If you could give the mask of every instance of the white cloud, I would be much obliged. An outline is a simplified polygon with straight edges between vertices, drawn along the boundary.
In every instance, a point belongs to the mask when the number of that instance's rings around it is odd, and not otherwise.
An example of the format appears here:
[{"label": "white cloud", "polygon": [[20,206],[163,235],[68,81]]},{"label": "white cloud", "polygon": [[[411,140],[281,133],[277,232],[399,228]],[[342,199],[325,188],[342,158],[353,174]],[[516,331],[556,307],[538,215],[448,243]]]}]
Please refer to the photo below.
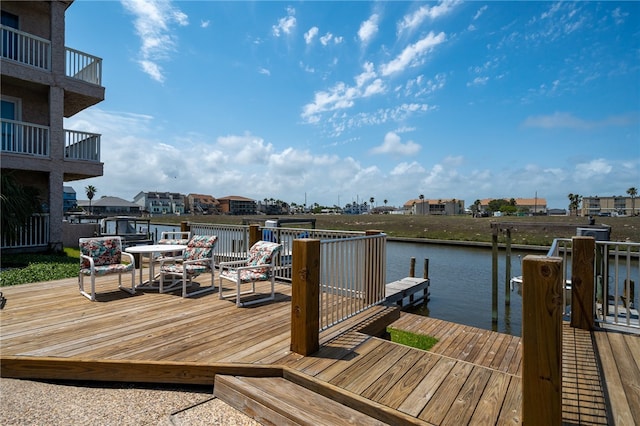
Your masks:
[{"label": "white cloud", "polygon": [[269,76],[271,75],[271,73],[268,69],[264,68],[259,68],[258,72],[261,74]]},{"label": "white cloud", "polygon": [[385,136],[383,143],[371,150],[371,154],[395,154],[404,156],[417,154],[420,150],[421,146],[413,141],[409,141],[403,144],[400,137],[395,132],[388,132]]},{"label": "white cloud", "polygon": [[361,23],[360,27],[358,31],[358,36],[362,43],[366,45],[378,32],[378,28],[379,14],[372,14],[369,19]]},{"label": "white cloud", "polygon": [[313,26],[315,27],[310,28],[304,35],[305,43],[307,44],[311,44],[313,40],[318,34],[319,30],[318,27]]},{"label": "white cloud", "polygon": [[381,66],[381,72],[383,76],[388,76],[394,73],[403,71],[408,67],[420,65],[424,60],[424,56],[428,53],[433,50],[434,47],[444,42],[446,38],[444,33],[442,31],[436,36],[432,31],[429,34],[413,44],[408,46],[393,60]]},{"label": "white cloud", "polygon": [[488,6],[487,5],[483,5],[483,6],[479,8],[475,15],[474,14],[473,20],[478,20],[482,15],[488,8]]},{"label": "white cloud", "polygon": [[161,83],[165,80],[160,61],[167,60],[177,49],[177,41],[176,32],[172,25],[188,26],[188,17],[168,0],[122,0],[121,3],[128,12],[134,15],[134,26],[142,44],[139,53],[138,61],[143,71],[153,79]]},{"label": "white cloud", "polygon": [[329,32],[327,32],[324,36],[320,37],[320,42],[325,46],[332,40],[333,36],[334,35]]},{"label": "white cloud", "polygon": [[208,28],[210,24],[210,20],[201,20],[200,27],[203,28]]},{"label": "white cloud", "polygon": [[477,77],[473,79],[473,81],[467,83],[467,87],[476,86],[486,85],[489,79],[489,77],[485,76],[483,77]]},{"label": "white cloud", "polygon": [[282,33],[287,35],[291,33],[296,26],[295,9],[291,7],[287,7],[287,16],[279,19],[277,24],[272,26],[272,32],[275,37],[280,37]]},{"label": "white cloud", "polygon": [[427,5],[423,5],[412,13],[405,15],[401,21],[397,25],[397,30],[398,34],[405,32],[412,32],[416,29],[423,23],[425,19],[429,18],[433,20],[445,15],[452,11],[455,6],[461,2],[456,0],[452,1],[441,1],[436,5],[431,7]]},{"label": "white cloud", "polygon": [[588,180],[597,177],[603,177],[607,175],[612,171],[613,167],[607,160],[603,159],[596,159],[586,163],[577,164],[575,168],[575,176],[576,180]]}]

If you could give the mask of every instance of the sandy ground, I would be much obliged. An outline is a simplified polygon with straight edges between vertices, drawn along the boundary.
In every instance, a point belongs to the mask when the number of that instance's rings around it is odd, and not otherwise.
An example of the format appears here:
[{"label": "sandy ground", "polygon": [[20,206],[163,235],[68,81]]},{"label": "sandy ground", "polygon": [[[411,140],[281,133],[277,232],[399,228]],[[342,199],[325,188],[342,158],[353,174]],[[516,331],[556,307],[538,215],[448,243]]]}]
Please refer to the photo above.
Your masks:
[{"label": "sandy ground", "polygon": [[256,426],[260,424],[213,396],[213,389],[208,387],[177,387],[145,385],[130,385],[119,383],[89,383],[19,380],[2,378],[0,382],[0,425],[45,425],[49,426],[92,425],[171,425],[198,426],[203,425]]}]

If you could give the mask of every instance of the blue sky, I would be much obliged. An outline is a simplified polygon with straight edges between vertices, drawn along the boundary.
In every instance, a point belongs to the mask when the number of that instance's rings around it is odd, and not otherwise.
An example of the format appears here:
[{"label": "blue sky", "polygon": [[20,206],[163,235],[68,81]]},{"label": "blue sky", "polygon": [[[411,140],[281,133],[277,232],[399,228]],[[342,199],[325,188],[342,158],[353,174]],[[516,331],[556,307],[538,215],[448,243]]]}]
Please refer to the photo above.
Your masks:
[{"label": "blue sky", "polygon": [[107,88],[105,101],[65,121],[65,128],[101,133],[104,176],[72,183],[82,200],[87,184],[98,188],[97,197],[108,195],[131,200],[140,190],[211,194],[216,197],[239,195],[259,200],[270,198],[301,204],[340,205],[375,198],[375,205],[399,206],[423,193],[426,199],[464,199],[467,206],[481,198],[546,198],[549,208],[567,208],[569,192],[587,196],[624,195],[628,187],[640,187],[640,2],[430,2],[132,1],[76,1],[66,12],[66,45],[103,58],[103,85]]}]

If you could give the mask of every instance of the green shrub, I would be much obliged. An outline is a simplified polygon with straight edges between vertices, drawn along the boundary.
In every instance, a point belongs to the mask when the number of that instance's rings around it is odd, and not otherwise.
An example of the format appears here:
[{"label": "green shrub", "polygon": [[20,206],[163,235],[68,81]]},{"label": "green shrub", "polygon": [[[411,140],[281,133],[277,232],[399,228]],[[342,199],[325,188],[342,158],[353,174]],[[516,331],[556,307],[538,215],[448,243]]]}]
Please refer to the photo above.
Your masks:
[{"label": "green shrub", "polygon": [[2,271],[0,271],[0,287],[68,278],[75,277],[79,274],[79,253],[78,249],[65,249],[65,253],[55,254],[15,254],[3,255],[2,260]]},{"label": "green shrub", "polygon": [[392,327],[387,327],[387,331],[390,335],[391,341],[397,343],[416,348],[426,350],[430,349],[438,342],[437,338],[431,336],[413,333],[404,330],[396,329]]}]

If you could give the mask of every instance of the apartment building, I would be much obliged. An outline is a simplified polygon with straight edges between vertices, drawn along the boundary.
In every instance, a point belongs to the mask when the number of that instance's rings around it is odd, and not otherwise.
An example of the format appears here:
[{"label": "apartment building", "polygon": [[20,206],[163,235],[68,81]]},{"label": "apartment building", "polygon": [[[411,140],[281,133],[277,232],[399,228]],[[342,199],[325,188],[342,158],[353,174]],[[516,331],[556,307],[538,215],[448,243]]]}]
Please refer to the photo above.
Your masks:
[{"label": "apartment building", "polygon": [[464,213],[464,200],[452,199],[414,199],[406,201],[403,207],[405,212],[406,213],[420,215],[458,215]]},{"label": "apartment building", "polygon": [[210,195],[189,193],[186,198],[188,210],[191,214],[219,214],[219,203],[214,197]]},{"label": "apartment building", "polygon": [[240,196],[236,196],[235,195],[223,197],[218,199],[220,211],[222,214],[235,215],[256,215],[256,204],[255,200]]},{"label": "apartment building", "polygon": [[100,160],[100,135],[63,129],[63,119],[70,117],[104,100],[105,89],[102,85],[102,60],[97,57],[65,46],[65,13],[74,1],[4,1],[0,3],[1,17],[0,66],[2,83],[0,91],[2,136],[1,143],[1,173],[11,175],[20,185],[37,189],[42,212],[34,217],[17,238],[2,238],[2,248],[62,248],[63,188],[65,183],[103,175],[103,164]]},{"label": "apartment building", "polygon": [[635,202],[635,198],[624,196],[586,196],[582,198],[582,207],[581,212],[582,216],[596,216],[635,215],[638,209]]},{"label": "apartment building", "polygon": [[149,191],[151,192],[140,192],[134,197],[133,202],[141,207],[143,211],[153,215],[158,215],[175,214],[179,215],[185,213],[185,196],[181,193]]}]

